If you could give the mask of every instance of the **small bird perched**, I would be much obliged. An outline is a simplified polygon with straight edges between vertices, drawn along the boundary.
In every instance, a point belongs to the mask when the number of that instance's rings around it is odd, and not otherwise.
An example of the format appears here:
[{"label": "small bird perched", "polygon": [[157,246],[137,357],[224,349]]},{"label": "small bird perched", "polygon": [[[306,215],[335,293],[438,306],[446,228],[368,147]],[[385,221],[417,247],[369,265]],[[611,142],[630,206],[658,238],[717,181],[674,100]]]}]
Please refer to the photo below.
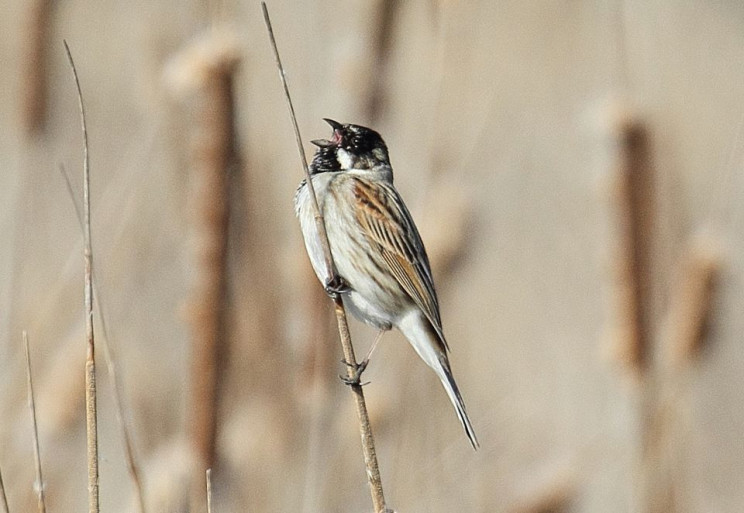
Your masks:
[{"label": "small bird perched", "polygon": [[[386,145],[378,133],[366,127],[324,119],[333,129],[333,138],[312,141],[318,148],[309,168],[320,211],[324,218],[331,251],[336,269],[328,274],[321,244],[316,228],[312,201],[305,179],[301,183],[295,195],[295,210],[300,222],[306,248],[316,275],[330,294],[340,294],[346,307],[360,320],[377,328],[379,333],[368,355],[361,363],[358,372],[363,371],[382,333],[395,327],[407,338],[420,357],[436,372],[454,406],[459,419],[474,449],[479,445],[451,370],[429,261],[418,231],[405,204],[393,184],[393,173]],[[330,283],[326,283],[327,276],[334,276]]]}]

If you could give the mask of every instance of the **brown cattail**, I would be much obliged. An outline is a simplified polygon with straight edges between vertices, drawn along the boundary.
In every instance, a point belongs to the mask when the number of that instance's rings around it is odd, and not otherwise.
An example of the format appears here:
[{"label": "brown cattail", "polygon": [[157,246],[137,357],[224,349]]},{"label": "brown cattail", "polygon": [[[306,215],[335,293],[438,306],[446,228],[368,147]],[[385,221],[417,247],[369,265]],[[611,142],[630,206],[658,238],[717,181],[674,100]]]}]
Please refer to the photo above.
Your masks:
[{"label": "brown cattail", "polygon": [[721,265],[720,253],[714,243],[707,239],[700,238],[689,245],[680,265],[680,270],[668,314],[666,355],[671,363],[678,367],[695,360],[704,344],[707,332],[715,288]]},{"label": "brown cattail", "polygon": [[437,205],[425,216],[421,217],[419,224],[422,235],[426,242],[426,247],[434,275],[439,283],[443,283],[456,267],[460,259],[468,252],[473,214],[471,206],[472,202],[468,193],[454,180],[441,179],[437,178],[428,187],[426,195],[428,205]]},{"label": "brown cattail", "polygon": [[239,52],[233,38],[214,29],[184,50],[170,64],[167,71],[176,90],[186,92],[193,103],[194,131],[192,143],[191,202],[196,272],[188,311],[191,325],[192,345],[190,435],[196,459],[192,505],[194,509],[203,509],[204,471],[215,466],[215,446],[217,435],[219,411],[219,390],[223,371],[222,367],[228,334],[227,267],[231,175],[240,168],[240,160],[236,144],[235,105],[233,90],[234,76],[239,60]]},{"label": "brown cattail", "polygon": [[531,496],[520,501],[518,505],[509,509],[513,513],[566,513],[572,509],[573,500],[576,494],[574,479],[567,474],[555,478],[552,482],[546,484],[532,493]]},{"label": "brown cattail", "polygon": [[23,113],[22,118],[26,132],[31,135],[42,131],[46,121],[48,93],[47,86],[47,68],[50,25],[51,13],[53,5],[52,0],[34,0],[29,3],[28,23],[26,56],[23,62],[26,66],[23,85]]},{"label": "brown cattail", "polygon": [[632,119],[626,119],[620,123],[618,130],[618,180],[617,203],[620,231],[620,250],[617,283],[619,335],[618,340],[618,353],[622,360],[632,368],[643,373],[648,365],[651,354],[651,341],[653,334],[652,282],[653,278],[652,245],[655,217],[655,187],[648,134],[644,124]]},{"label": "brown cattail", "polygon": [[385,106],[386,82],[388,75],[388,68],[396,20],[401,4],[394,0],[380,0],[375,13],[376,17],[375,28],[373,32],[373,41],[370,47],[372,54],[369,60],[375,68],[370,75],[370,87],[364,108],[366,117],[370,124],[375,124],[380,118]]}]

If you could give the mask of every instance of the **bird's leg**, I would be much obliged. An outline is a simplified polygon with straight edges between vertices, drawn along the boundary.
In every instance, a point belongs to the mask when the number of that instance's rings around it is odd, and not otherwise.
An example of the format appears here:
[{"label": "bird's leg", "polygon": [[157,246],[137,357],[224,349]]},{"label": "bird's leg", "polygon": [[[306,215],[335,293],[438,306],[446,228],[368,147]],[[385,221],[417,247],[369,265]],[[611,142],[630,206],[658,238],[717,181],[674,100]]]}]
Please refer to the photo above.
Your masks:
[{"label": "bird's leg", "polygon": [[324,288],[326,292],[331,298],[335,299],[339,296],[343,294],[348,293],[351,289],[342,277],[334,272],[332,277],[327,280],[324,284]]},{"label": "bird's leg", "polygon": [[371,355],[372,355],[383,335],[386,330],[380,329],[377,334],[371,346],[364,359],[356,365],[343,360],[342,362],[353,369],[353,373],[351,377],[339,376],[346,385],[363,385],[360,380],[362,374],[366,369],[369,363]]},{"label": "bird's leg", "polygon": [[369,363],[370,358],[374,351],[378,345],[382,337],[386,330],[380,329],[377,334],[371,346],[364,359],[360,362],[359,366],[361,366],[366,369],[366,368]]}]

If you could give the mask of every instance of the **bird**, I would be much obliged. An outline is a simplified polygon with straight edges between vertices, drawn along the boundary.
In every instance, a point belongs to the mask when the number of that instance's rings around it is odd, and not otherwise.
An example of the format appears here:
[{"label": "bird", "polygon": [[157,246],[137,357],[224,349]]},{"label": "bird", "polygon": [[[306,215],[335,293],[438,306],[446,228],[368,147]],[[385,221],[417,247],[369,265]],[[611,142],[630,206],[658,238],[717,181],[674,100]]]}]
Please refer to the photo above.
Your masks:
[{"label": "bird", "polygon": [[409,210],[393,183],[393,172],[386,144],[378,132],[364,126],[339,122],[325,118],[333,131],[332,138],[312,141],[317,150],[308,169],[326,230],[335,269],[329,272],[317,229],[312,197],[306,179],[302,180],[295,194],[294,204],[308,255],[315,273],[330,295],[339,294],[345,306],[357,319],[378,329],[378,334],[369,352],[358,368],[359,373],[366,368],[370,356],[383,334],[394,327],[401,332],[421,358],[437,375],[454,407],[459,420],[473,448],[478,449],[479,443],[451,369],[430,263],[423,243]]}]

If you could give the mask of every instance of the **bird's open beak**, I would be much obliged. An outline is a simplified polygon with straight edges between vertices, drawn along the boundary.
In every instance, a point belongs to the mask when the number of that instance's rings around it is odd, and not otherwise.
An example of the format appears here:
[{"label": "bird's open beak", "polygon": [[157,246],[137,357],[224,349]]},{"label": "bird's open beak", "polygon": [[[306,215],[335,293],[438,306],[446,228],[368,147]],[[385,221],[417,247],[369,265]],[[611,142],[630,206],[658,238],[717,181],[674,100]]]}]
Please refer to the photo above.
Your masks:
[{"label": "bird's open beak", "polygon": [[343,125],[335,120],[324,118],[324,120],[332,127],[334,131],[333,138],[330,140],[326,139],[322,139],[312,140],[311,143],[321,148],[326,148],[339,145],[342,139],[342,133]]},{"label": "bird's open beak", "polygon": [[325,122],[327,122],[334,130],[340,130],[344,127],[343,126],[342,124],[334,120],[327,118],[323,118]]},{"label": "bird's open beak", "polygon": [[333,142],[329,140],[325,139],[318,139],[314,140],[311,140],[310,142],[320,148],[325,148],[329,147],[333,145]]}]

